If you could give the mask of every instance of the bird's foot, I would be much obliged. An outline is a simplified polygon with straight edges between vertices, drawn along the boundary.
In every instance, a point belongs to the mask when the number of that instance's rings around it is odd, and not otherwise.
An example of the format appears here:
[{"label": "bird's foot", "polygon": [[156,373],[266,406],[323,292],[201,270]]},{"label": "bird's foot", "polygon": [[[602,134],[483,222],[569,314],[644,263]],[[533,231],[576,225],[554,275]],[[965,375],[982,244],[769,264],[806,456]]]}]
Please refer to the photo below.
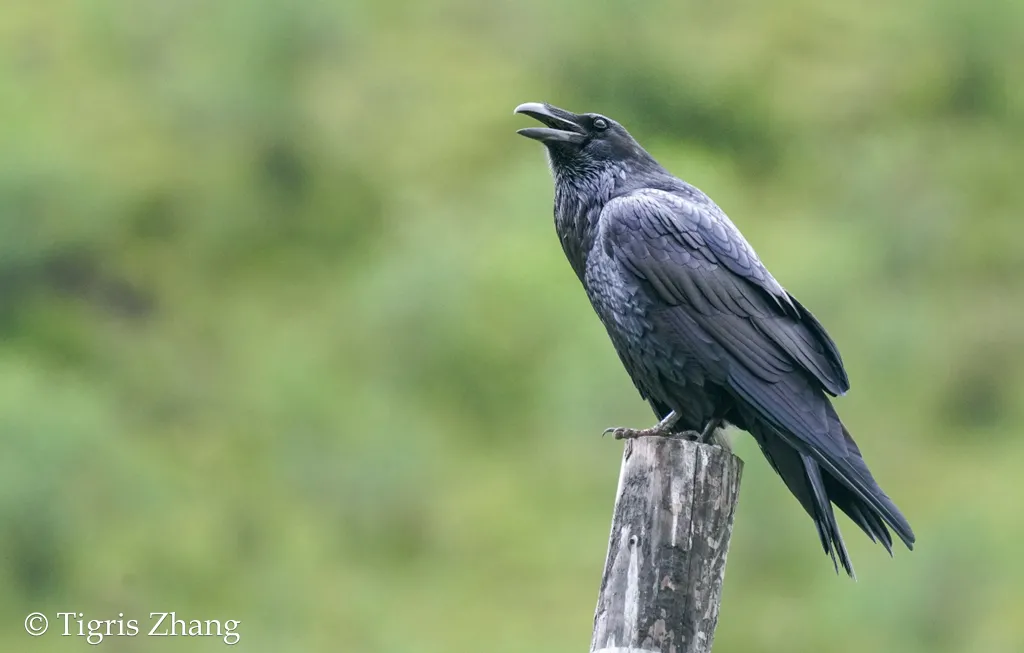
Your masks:
[{"label": "bird's foot", "polygon": [[669,437],[701,443],[701,433],[693,430],[686,430],[669,434]]},{"label": "bird's foot", "polygon": [[670,427],[667,428],[657,425],[652,427],[643,429],[639,429],[624,427],[612,427],[605,430],[604,434],[613,434],[616,440],[633,439],[644,437],[671,437],[691,440],[695,440],[700,437],[700,433],[693,431],[672,432]]},{"label": "bird's foot", "polygon": [[[603,434],[613,433],[616,440],[655,436],[664,437],[677,436],[683,436],[692,432],[673,433],[672,429],[679,420],[678,414],[673,410],[663,419],[659,423],[652,427],[644,429],[634,429],[626,427],[612,427],[605,430]],[[700,436],[699,433],[693,432],[693,436]]]},{"label": "bird's foot", "polygon": [[722,420],[719,418],[713,418],[708,423],[702,432],[698,434],[697,442],[707,444],[715,444],[714,432],[722,425]]}]

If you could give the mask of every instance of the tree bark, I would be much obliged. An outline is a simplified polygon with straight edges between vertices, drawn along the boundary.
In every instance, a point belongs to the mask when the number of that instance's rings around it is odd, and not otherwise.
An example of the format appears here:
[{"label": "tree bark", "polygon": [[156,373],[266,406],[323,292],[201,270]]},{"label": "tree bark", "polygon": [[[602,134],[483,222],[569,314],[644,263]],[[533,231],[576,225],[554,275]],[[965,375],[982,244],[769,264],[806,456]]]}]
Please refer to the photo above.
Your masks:
[{"label": "tree bark", "polygon": [[675,438],[645,437],[625,442],[606,562],[595,617],[591,653],[705,653],[711,651],[742,469],[742,461],[723,448]]}]

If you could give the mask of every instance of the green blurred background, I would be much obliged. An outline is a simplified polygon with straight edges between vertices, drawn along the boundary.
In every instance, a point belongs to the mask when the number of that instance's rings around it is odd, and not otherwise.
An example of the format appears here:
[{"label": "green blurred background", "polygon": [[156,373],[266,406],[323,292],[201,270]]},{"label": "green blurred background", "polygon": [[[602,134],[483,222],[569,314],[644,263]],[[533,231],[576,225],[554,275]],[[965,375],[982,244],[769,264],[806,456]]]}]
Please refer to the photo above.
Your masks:
[{"label": "green blurred background", "polygon": [[[622,121],[664,165],[717,198],[783,284],[821,317],[845,355],[854,389],[837,406],[884,487],[908,515],[919,537],[918,551],[889,557],[843,519],[860,582],[836,576],[809,520],[742,433],[735,448],[747,462],[715,652],[1016,652],[1024,651],[1024,483],[1019,474],[1024,455],[1024,222],[1024,5],[1019,0],[700,2],[389,1],[5,0],[0,24],[0,651],[60,651],[87,646],[81,638],[27,637],[21,622],[30,611],[74,610],[101,619],[171,610],[186,618],[240,619],[244,650],[366,653],[555,652],[587,650],[606,544],[622,444],[598,437],[605,426],[651,422],[560,250],[551,223],[551,182],[539,146],[513,133],[530,121],[510,112],[519,102],[540,100]],[[104,640],[112,651],[221,649],[222,641],[135,637]]]}]

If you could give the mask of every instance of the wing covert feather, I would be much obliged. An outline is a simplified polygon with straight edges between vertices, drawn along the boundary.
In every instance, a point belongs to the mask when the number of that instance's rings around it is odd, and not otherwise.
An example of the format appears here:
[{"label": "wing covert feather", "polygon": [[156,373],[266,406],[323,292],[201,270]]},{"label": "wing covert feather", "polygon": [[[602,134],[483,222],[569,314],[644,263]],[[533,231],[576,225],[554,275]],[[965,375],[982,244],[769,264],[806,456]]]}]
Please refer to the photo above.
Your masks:
[{"label": "wing covert feather", "polygon": [[[610,201],[602,214],[602,235],[607,251],[638,277],[648,282],[664,302],[696,313],[695,318],[726,346],[733,348],[741,342],[761,347],[769,359],[782,359],[789,370],[798,365],[815,377],[824,390],[834,395],[844,394],[850,385],[837,348],[820,323],[774,279],[736,228],[716,207],[701,206],[665,191],[644,190]],[[779,366],[774,364],[765,369],[755,361],[744,360],[759,377]]]}]

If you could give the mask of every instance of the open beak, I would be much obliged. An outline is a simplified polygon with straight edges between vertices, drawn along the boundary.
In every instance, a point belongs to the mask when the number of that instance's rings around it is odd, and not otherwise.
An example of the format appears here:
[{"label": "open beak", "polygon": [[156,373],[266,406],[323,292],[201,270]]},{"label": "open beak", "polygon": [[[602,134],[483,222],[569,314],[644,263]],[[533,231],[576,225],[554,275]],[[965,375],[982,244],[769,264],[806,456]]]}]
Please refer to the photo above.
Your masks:
[{"label": "open beak", "polygon": [[548,104],[530,102],[522,104],[515,108],[514,113],[527,115],[547,126],[545,127],[519,129],[517,133],[524,136],[544,143],[559,142],[578,144],[583,142],[585,137],[585,129],[578,124],[579,117],[572,113]]}]

